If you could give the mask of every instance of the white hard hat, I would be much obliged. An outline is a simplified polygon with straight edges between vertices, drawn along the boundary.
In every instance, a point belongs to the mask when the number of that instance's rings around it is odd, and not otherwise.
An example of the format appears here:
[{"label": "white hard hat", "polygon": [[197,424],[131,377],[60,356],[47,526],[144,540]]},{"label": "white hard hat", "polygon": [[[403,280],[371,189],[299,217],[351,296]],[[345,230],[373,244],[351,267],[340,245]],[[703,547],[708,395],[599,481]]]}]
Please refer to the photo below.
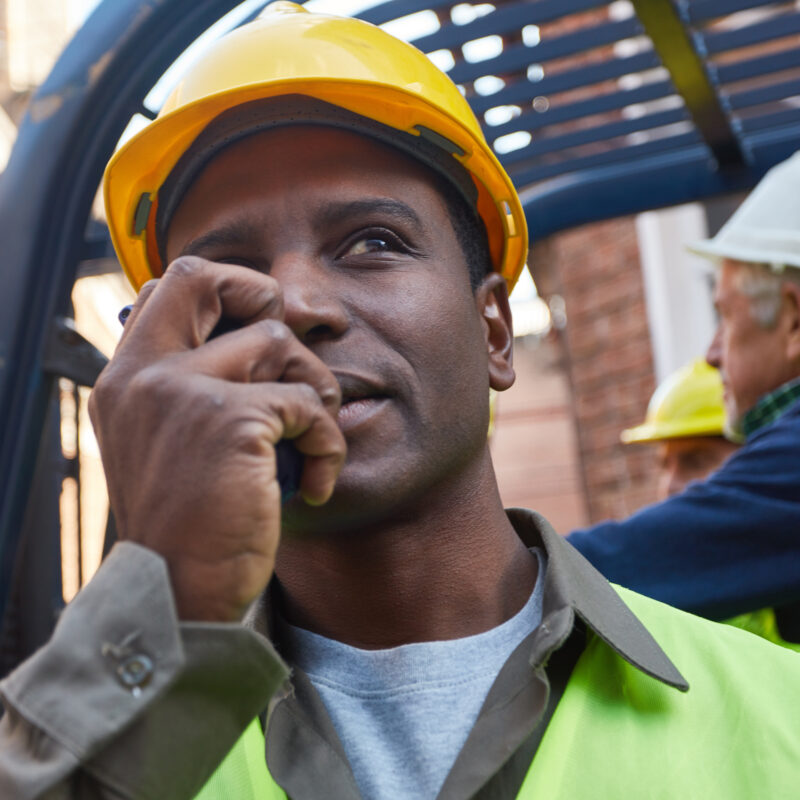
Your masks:
[{"label": "white hard hat", "polygon": [[696,254],[714,259],[729,259],[746,262],[766,264],[776,271],[781,271],[787,267],[800,268],[800,150],[791,157],[770,170],[716,235],[712,238],[690,244],[687,248]]}]

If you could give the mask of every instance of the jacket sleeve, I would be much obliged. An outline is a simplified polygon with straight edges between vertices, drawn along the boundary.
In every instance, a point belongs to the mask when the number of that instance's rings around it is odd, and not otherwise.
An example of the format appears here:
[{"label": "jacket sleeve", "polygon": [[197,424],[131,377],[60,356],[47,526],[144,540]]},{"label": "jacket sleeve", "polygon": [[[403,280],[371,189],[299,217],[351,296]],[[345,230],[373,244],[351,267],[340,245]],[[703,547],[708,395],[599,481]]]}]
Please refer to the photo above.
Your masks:
[{"label": "jacket sleeve", "polygon": [[800,600],[800,406],[796,406],[786,415],[755,436],[707,480],[691,484],[684,492],[661,503],[648,506],[621,522],[608,521],[570,534],[567,539],[610,581],[693,613],[719,620],[769,606],[779,606]]},{"label": "jacket sleeve", "polygon": [[178,623],[164,560],[151,551],[130,543],[117,544],[94,578],[65,609],[50,641],[0,684],[5,713],[0,724],[0,797],[11,800],[119,798],[187,800],[195,795],[247,725],[266,707],[271,696],[284,682],[289,672],[266,638],[237,624]]}]

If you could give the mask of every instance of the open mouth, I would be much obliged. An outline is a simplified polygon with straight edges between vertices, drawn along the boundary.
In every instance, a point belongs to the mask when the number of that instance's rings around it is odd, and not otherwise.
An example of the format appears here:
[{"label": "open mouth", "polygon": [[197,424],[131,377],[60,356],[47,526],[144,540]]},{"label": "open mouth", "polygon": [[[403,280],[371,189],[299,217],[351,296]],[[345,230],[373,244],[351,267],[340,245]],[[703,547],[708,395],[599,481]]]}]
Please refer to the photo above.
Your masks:
[{"label": "open mouth", "polygon": [[387,391],[373,382],[355,376],[336,374],[342,391],[342,401],[337,420],[342,431],[355,427],[368,419],[382,408],[390,399]]}]

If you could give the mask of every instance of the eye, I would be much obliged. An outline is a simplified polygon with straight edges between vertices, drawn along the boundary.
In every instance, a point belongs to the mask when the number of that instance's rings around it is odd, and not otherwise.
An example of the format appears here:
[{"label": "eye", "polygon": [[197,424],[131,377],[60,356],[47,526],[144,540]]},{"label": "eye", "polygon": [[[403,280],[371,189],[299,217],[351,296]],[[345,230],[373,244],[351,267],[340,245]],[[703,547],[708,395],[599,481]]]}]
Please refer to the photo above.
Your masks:
[{"label": "eye", "polygon": [[342,257],[348,257],[387,253],[406,253],[410,250],[396,235],[387,230],[375,230],[373,231],[363,231],[354,235],[343,248]]},{"label": "eye", "polygon": [[376,236],[363,237],[363,239],[359,239],[356,243],[352,245],[348,251],[348,255],[359,256],[365,253],[377,253],[391,249],[387,241]]},{"label": "eye", "polygon": [[388,241],[384,238],[376,236],[363,237],[354,242],[346,251],[346,255],[361,255],[369,253],[382,252],[390,251],[394,249]]}]

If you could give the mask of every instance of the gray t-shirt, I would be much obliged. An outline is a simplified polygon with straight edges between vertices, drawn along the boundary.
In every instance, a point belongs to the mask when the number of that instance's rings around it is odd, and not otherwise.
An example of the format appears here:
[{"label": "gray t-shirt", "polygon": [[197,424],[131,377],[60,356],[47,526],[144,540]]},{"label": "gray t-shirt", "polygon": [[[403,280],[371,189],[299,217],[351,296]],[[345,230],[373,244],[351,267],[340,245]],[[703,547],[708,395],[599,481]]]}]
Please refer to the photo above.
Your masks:
[{"label": "gray t-shirt", "polygon": [[545,554],[537,548],[539,571],[536,585],[524,607],[508,621],[483,633],[455,640],[414,643],[384,650],[362,650],[292,626],[286,625],[287,643],[298,666],[306,672],[324,702],[350,763],[364,800],[423,800],[435,798],[478,716],[481,707],[499,671],[515,648],[541,623]]}]

